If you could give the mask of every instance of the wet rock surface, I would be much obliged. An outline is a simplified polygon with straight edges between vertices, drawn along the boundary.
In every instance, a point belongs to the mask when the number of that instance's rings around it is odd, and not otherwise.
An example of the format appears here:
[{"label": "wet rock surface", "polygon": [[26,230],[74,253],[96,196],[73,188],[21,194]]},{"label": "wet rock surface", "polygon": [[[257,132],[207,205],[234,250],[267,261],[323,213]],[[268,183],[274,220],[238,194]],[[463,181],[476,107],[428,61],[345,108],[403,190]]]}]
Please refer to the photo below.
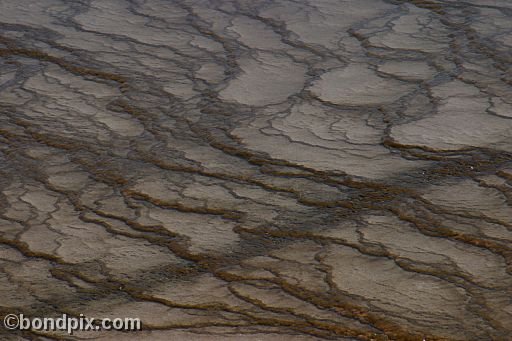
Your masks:
[{"label": "wet rock surface", "polygon": [[0,312],[39,316],[141,317],[142,332],[77,332],[72,336],[60,332],[0,331],[1,340],[64,339],[243,340],[510,340],[512,333],[512,93],[511,89],[512,5],[509,1],[453,0],[274,1],[114,0],[110,1],[5,0],[0,3]]}]

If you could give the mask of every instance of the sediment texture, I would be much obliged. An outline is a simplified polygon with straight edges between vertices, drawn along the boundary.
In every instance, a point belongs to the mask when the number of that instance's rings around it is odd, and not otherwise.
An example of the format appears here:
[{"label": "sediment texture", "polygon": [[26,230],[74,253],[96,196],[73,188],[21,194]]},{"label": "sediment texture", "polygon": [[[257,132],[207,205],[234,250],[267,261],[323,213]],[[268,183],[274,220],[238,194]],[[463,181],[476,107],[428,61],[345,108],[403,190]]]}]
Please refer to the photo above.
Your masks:
[{"label": "sediment texture", "polygon": [[512,333],[512,98],[511,93],[512,2],[503,0],[410,0],[314,0],[210,0],[114,0],[108,1],[2,0],[0,12],[0,312],[40,316],[141,317],[144,331],[131,333],[103,332],[86,333],[0,332],[2,340],[40,339],[207,340],[510,340]]}]

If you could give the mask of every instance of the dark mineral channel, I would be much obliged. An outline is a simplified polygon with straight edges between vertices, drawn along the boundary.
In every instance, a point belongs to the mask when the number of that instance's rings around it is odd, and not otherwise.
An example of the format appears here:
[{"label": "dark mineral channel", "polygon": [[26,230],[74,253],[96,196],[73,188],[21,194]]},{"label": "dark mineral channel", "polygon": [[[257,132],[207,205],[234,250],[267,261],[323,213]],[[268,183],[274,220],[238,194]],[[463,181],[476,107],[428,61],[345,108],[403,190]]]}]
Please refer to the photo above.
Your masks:
[{"label": "dark mineral channel", "polygon": [[140,318],[143,327],[140,331],[76,330],[72,335],[63,330],[9,329],[0,325],[0,340],[284,340],[511,341],[512,331],[512,0],[79,0],[0,0],[0,316],[55,317]]}]

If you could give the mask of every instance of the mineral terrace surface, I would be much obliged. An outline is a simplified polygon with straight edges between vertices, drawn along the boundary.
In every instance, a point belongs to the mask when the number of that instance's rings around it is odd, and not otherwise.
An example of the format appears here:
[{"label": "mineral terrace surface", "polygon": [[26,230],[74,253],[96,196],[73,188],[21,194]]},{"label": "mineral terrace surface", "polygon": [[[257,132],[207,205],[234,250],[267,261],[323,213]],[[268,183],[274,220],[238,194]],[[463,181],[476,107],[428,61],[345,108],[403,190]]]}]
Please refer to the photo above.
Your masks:
[{"label": "mineral terrace surface", "polygon": [[19,313],[31,316],[139,317],[144,328],[137,332],[100,331],[96,332],[10,331],[0,326],[1,340],[321,340],[512,340],[512,0],[169,0],[1,0],[0,15],[0,314]]}]

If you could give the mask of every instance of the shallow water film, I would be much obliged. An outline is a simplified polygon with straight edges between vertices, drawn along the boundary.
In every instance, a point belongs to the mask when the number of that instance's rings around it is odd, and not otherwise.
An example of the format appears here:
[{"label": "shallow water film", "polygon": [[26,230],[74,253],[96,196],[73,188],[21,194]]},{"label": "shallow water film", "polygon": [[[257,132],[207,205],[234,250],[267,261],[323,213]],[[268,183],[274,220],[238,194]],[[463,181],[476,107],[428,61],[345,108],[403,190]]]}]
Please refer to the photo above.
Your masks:
[{"label": "shallow water film", "polygon": [[140,318],[142,329],[136,331],[75,328],[74,332],[44,328],[0,325],[0,340],[418,340],[512,340],[512,0],[493,0],[1,0],[0,9],[0,317],[22,314],[26,317]]}]

